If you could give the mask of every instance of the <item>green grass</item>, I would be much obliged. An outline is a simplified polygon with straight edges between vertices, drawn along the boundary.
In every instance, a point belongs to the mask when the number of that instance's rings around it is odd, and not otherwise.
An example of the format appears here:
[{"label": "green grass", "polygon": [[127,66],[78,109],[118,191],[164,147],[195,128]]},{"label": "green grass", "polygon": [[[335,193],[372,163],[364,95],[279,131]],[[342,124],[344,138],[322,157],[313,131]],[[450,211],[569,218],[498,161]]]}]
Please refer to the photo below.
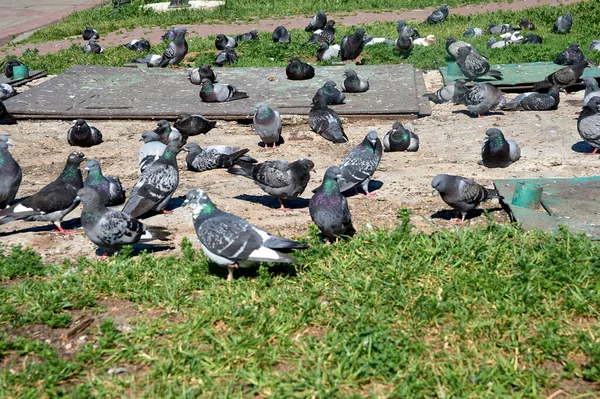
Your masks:
[{"label": "green grass", "polygon": [[[296,254],[301,262],[295,267],[276,266],[245,270],[230,285],[225,282],[226,271],[210,264],[185,241],[180,257],[155,257],[148,254],[133,258],[126,251],[107,263],[82,259],[70,264],[40,266],[39,259],[28,255],[22,276],[1,274],[6,283],[0,285],[0,299],[12,312],[1,311],[0,329],[36,327],[31,324],[47,322],[36,316],[46,312],[57,315],[80,312],[103,315],[101,325],[84,332],[89,341],[74,355],[66,355],[44,343],[20,337],[14,333],[0,334],[0,360],[6,365],[0,372],[0,385],[6,397],[68,396],[245,398],[250,397],[342,398],[363,397],[546,397],[560,388],[582,392],[600,389],[600,351],[597,341],[600,331],[600,251],[597,244],[562,230],[554,236],[539,232],[522,232],[518,227],[491,224],[481,228],[431,233],[411,232],[406,211],[400,213],[401,223],[392,231],[369,230],[348,241],[325,248],[311,235],[311,248]],[[141,315],[129,331],[121,329],[116,316],[100,306],[100,299],[109,297],[134,304]],[[125,367],[130,372],[117,377],[106,374],[109,368]],[[18,255],[1,256],[2,262],[18,262],[23,249],[15,249]]]}]

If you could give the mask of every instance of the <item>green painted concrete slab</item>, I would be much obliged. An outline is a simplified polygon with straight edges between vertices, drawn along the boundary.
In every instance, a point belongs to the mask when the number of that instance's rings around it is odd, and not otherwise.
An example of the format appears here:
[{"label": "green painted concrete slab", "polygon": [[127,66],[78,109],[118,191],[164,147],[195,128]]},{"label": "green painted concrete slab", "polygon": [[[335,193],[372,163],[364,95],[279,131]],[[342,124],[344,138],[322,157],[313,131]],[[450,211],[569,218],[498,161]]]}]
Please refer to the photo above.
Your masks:
[{"label": "green painted concrete slab", "polygon": [[[504,198],[503,202],[510,208],[512,219],[520,223],[525,230],[536,229],[556,231],[561,224],[567,226],[571,232],[576,233],[582,232],[594,239],[600,239],[600,195],[600,176],[577,178],[551,178],[495,180],[494,185]],[[537,184],[543,187],[542,198],[542,206],[537,210],[516,206],[511,204],[516,185],[521,182]]]}]

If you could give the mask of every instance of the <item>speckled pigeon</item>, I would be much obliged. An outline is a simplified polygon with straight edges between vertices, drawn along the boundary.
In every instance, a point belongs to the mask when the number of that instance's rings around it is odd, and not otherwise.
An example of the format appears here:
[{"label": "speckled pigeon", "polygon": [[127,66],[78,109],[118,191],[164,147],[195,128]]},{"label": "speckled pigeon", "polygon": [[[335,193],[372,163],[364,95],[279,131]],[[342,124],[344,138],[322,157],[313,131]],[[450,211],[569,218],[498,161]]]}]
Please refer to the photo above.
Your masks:
[{"label": "speckled pigeon", "polygon": [[419,148],[419,137],[413,132],[412,128],[403,126],[401,122],[398,121],[393,124],[392,128],[384,137],[383,144],[386,151],[392,152],[401,151],[416,152]]},{"label": "speckled pigeon", "polygon": [[278,111],[274,110],[265,103],[258,103],[255,107],[255,112],[253,118],[253,124],[254,128],[263,142],[265,149],[271,146],[274,150],[281,140],[282,123],[280,115]]},{"label": "speckled pigeon", "polygon": [[14,89],[10,84],[4,83],[0,83],[0,101],[3,101],[16,95],[17,95],[16,91]]},{"label": "speckled pigeon", "polygon": [[349,141],[343,129],[342,123],[336,112],[327,106],[325,98],[322,92],[317,91],[312,101],[313,105],[309,114],[309,125],[312,130],[326,139],[335,143],[343,143]]},{"label": "speckled pigeon", "polygon": [[84,187],[89,187],[95,190],[98,194],[101,200],[101,203],[106,206],[114,206],[123,204],[125,201],[125,193],[118,177],[104,176],[98,161],[91,159],[86,161],[86,166],[83,170],[88,172],[87,178],[84,182]]},{"label": "speckled pigeon", "polygon": [[362,28],[358,28],[352,35],[347,35],[343,37],[340,47],[340,55],[342,61],[350,60],[352,61],[359,57],[363,49],[364,45],[364,41],[363,39],[366,31]]},{"label": "speckled pigeon", "polygon": [[497,109],[506,103],[503,93],[496,87],[488,83],[480,83],[468,88],[460,80],[455,82],[455,89],[454,102],[457,104],[463,104],[467,106],[470,112],[479,116],[487,113],[491,110]]},{"label": "speckled pigeon", "polygon": [[173,126],[184,136],[193,136],[201,134],[206,134],[216,126],[217,121],[211,121],[201,115],[192,115],[185,113],[181,113],[176,121]]},{"label": "speckled pigeon", "polygon": [[342,174],[338,181],[340,190],[342,193],[352,188],[358,193],[357,187],[360,186],[364,191],[366,196],[376,196],[368,191],[368,185],[380,162],[383,150],[381,142],[376,131],[370,131],[365,137],[363,141],[349,152],[341,163],[340,167]]},{"label": "speckled pigeon", "polygon": [[597,79],[591,76],[586,76],[581,78],[582,80],[585,86],[586,86],[583,99],[582,106],[586,105],[592,97],[600,97],[600,88]]},{"label": "speckled pigeon", "polygon": [[398,36],[403,36],[401,35],[407,36],[412,38],[413,40],[421,37],[418,31],[412,27],[406,24],[404,20],[398,20],[397,23],[397,30]]},{"label": "speckled pigeon", "polygon": [[325,99],[326,104],[343,104],[345,100],[345,94],[340,91],[336,88],[337,84],[329,79],[319,90],[321,92]]},{"label": "speckled pigeon", "polygon": [[209,79],[206,78],[202,80],[202,84],[200,92],[200,97],[203,102],[223,102],[237,100],[247,98],[249,97],[247,93],[238,90],[233,86],[228,84],[218,83],[213,84]]},{"label": "speckled pigeon", "polygon": [[140,140],[144,142],[140,148],[138,152],[138,161],[140,172],[143,172],[145,168],[158,159],[164,152],[167,146],[161,142],[160,136],[156,133],[152,131],[147,131],[142,133],[142,139]]},{"label": "speckled pigeon", "polygon": [[286,44],[291,42],[291,36],[288,30],[283,26],[277,26],[274,30],[272,34],[272,38],[273,42]]},{"label": "speckled pigeon", "polygon": [[457,55],[456,62],[462,72],[468,79],[473,80],[480,76],[487,75],[499,80],[502,80],[502,72],[490,69],[490,65],[486,58],[482,56],[477,52],[472,51],[472,47],[460,47],[457,51]]},{"label": "speckled pigeon", "polygon": [[225,65],[229,65],[234,63],[237,62],[238,58],[236,51],[231,46],[227,46],[224,51],[223,51],[216,56],[214,63],[217,66],[221,67]]},{"label": "speckled pigeon", "polygon": [[534,83],[533,88],[534,91],[538,91],[549,88],[555,85],[564,88],[572,85],[576,83],[584,72],[585,68],[589,67],[589,63],[586,59],[573,65],[567,66],[556,71],[546,77],[543,81]]},{"label": "speckled pigeon", "polygon": [[90,39],[88,43],[83,46],[82,47],[82,52],[85,53],[89,53],[98,54],[103,53],[104,49],[97,43],[96,39]]},{"label": "speckled pigeon", "polygon": [[218,34],[215,40],[215,46],[217,50],[224,50],[228,47],[233,48],[238,46],[238,44],[235,38],[233,37],[227,36],[223,34]]},{"label": "speckled pigeon", "polygon": [[240,42],[241,41],[248,41],[259,40],[259,36],[257,30],[254,29],[246,33],[239,35],[238,34],[235,38],[236,43]]},{"label": "speckled pigeon", "polygon": [[288,79],[293,80],[301,80],[310,79],[315,76],[315,69],[310,65],[301,61],[297,58],[291,58],[286,68],[286,74]]},{"label": "speckled pigeon", "polygon": [[486,132],[487,139],[483,144],[481,152],[482,160],[477,163],[489,168],[505,168],[520,159],[520,148],[514,140],[506,140],[502,132],[496,128],[489,128]]},{"label": "speckled pigeon", "polygon": [[315,31],[319,29],[323,29],[325,26],[327,22],[327,18],[325,10],[319,10],[316,15],[313,16],[309,22],[305,29],[305,31],[310,32]]},{"label": "speckled pigeon", "polygon": [[582,108],[577,121],[577,128],[580,135],[583,140],[594,148],[592,154],[597,153],[600,148],[600,97],[596,96],[589,99],[588,103]]},{"label": "speckled pigeon", "polygon": [[431,101],[437,104],[441,104],[450,102],[453,98],[454,94],[454,85],[455,84],[451,83],[439,89],[433,93],[427,93],[422,96],[427,98]]},{"label": "speckled pigeon", "polygon": [[102,143],[103,141],[101,132],[93,126],[89,126],[83,119],[78,119],[74,121],[74,125],[68,130],[67,135],[67,139],[68,143],[72,146],[86,147],[90,147]]},{"label": "speckled pigeon", "polygon": [[86,26],[82,34],[83,40],[98,39],[100,38],[99,32],[90,26]]},{"label": "speckled pigeon", "polygon": [[240,158],[248,162],[252,163],[257,161],[250,157],[244,155],[250,150],[246,149],[238,150],[237,148],[221,145],[208,146],[204,150],[196,143],[190,143],[185,146],[188,151],[185,160],[185,165],[188,170],[198,172],[202,172],[219,168],[228,168],[234,165],[236,161]]},{"label": "speckled pigeon", "polygon": [[370,87],[368,79],[361,78],[353,69],[346,69],[344,73],[345,79],[341,85],[343,91],[353,93],[366,92]]},{"label": "speckled pigeon", "polygon": [[572,26],[573,21],[572,14],[569,12],[564,15],[558,17],[552,27],[552,32],[559,33],[569,33]]},{"label": "speckled pigeon", "polygon": [[0,136],[0,176],[2,177],[0,180],[0,210],[6,208],[15,198],[22,180],[22,170],[18,163],[14,159],[8,150],[8,148],[11,144],[6,136]]},{"label": "speckled pigeon", "polygon": [[332,44],[335,40],[335,20],[329,20],[323,29],[319,29],[315,31],[304,45],[318,44],[324,42],[328,44]]},{"label": "speckled pigeon", "polygon": [[178,32],[183,30],[187,32],[187,28],[174,28],[167,30],[163,36],[161,38],[162,41],[168,42],[174,40],[177,35]]},{"label": "speckled pigeon", "polygon": [[436,24],[444,22],[445,20],[448,16],[449,12],[448,5],[444,3],[437,9],[432,12],[427,18],[425,22],[427,24]]},{"label": "speckled pigeon", "polygon": [[151,49],[151,45],[149,41],[145,39],[135,39],[123,45],[130,50],[140,52],[146,51],[150,51]]},{"label": "speckled pigeon", "polygon": [[552,110],[557,109],[560,102],[560,91],[565,91],[564,89],[553,85],[547,93],[530,92],[519,94],[518,96],[501,106],[500,109],[505,110],[541,111]]},{"label": "speckled pigeon", "polygon": [[431,184],[433,188],[439,192],[443,201],[454,209],[460,212],[462,216],[461,222],[464,222],[467,212],[476,208],[480,202],[494,198],[502,199],[496,189],[488,189],[467,178],[459,176],[444,174],[438,174],[433,179]]}]

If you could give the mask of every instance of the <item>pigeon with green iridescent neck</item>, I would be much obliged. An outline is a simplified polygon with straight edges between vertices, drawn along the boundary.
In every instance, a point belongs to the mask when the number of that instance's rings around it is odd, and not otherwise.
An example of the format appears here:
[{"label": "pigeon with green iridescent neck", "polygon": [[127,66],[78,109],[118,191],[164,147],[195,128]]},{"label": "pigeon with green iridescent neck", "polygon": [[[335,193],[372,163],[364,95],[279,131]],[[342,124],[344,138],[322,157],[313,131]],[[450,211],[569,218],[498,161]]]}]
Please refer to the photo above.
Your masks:
[{"label": "pigeon with green iridescent neck", "polygon": [[255,112],[253,118],[253,124],[254,128],[263,142],[265,149],[271,147],[275,149],[281,141],[282,124],[280,115],[278,111],[274,110],[265,103],[258,103],[255,107]]},{"label": "pigeon with green iridescent neck", "polygon": [[384,136],[383,144],[385,150],[390,152],[401,151],[416,152],[419,148],[419,137],[414,133],[410,127],[404,127],[400,121],[393,123],[392,129]]},{"label": "pigeon with green iridescent neck", "polygon": [[301,61],[297,58],[291,58],[286,68],[286,74],[288,79],[293,80],[301,80],[312,79],[315,75],[315,69],[310,65]]},{"label": "pigeon with green iridescent neck", "polygon": [[329,79],[319,90],[324,97],[327,104],[343,104],[345,100],[345,94],[340,91],[336,88],[337,84]]},{"label": "pigeon with green iridescent neck", "polygon": [[489,128],[486,132],[487,139],[484,143],[481,152],[482,160],[477,163],[489,168],[505,168],[520,159],[520,149],[516,142],[512,140],[506,140],[502,132],[496,128]]},{"label": "pigeon with green iridescent neck", "polygon": [[363,28],[359,28],[353,34],[344,36],[340,45],[340,53],[342,61],[352,60],[352,61],[359,57],[364,47],[364,41],[365,31]]},{"label": "pigeon with green iridescent neck", "polygon": [[0,135],[0,142],[0,210],[6,208],[15,198],[22,180],[22,170],[18,163],[14,159],[8,150],[8,147],[12,145],[6,136]]},{"label": "pigeon with green iridescent neck", "polygon": [[120,181],[118,178],[110,176],[104,176],[102,172],[101,167],[98,161],[91,159],[86,161],[86,166],[83,170],[88,172],[87,178],[84,182],[84,187],[89,187],[94,189],[99,194],[102,204],[106,206],[114,206],[122,204],[125,202],[125,194]]}]

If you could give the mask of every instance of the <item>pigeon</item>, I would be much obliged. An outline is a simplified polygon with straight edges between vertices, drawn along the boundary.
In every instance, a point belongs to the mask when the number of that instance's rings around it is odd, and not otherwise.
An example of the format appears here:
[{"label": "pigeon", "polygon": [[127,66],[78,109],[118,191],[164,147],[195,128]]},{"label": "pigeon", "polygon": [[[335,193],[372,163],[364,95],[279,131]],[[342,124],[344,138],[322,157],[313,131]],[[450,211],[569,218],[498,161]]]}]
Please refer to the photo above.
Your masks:
[{"label": "pigeon", "polygon": [[227,64],[232,64],[238,61],[238,57],[236,52],[232,47],[228,46],[227,46],[225,50],[218,54],[215,59],[214,64],[220,67],[221,67]]},{"label": "pigeon", "polygon": [[207,119],[203,116],[198,114],[194,115],[183,113],[178,116],[178,118],[173,126],[183,135],[188,136],[193,136],[201,134],[206,134],[216,126],[216,121],[211,121]]},{"label": "pigeon", "polygon": [[600,51],[600,40],[592,40],[592,42],[589,47],[589,50],[598,51]]},{"label": "pigeon", "polygon": [[326,139],[335,143],[344,143],[348,141],[348,138],[345,133],[340,119],[336,112],[327,106],[323,91],[322,92],[317,91],[312,101],[313,105],[309,114],[309,125],[312,130]]},{"label": "pigeon", "polygon": [[0,101],[0,125],[8,125],[17,124],[17,122],[14,118],[7,110],[1,100]]},{"label": "pigeon", "polygon": [[328,44],[332,44],[335,40],[335,20],[329,20],[324,28],[316,30],[310,37],[308,41],[303,44],[304,46],[314,44],[318,44],[324,42]]},{"label": "pigeon", "polygon": [[281,237],[274,236],[242,219],[232,214],[227,213],[217,208],[203,190],[199,189],[188,191],[184,205],[191,206],[193,213],[193,224],[202,248],[207,257],[215,263],[228,269],[227,281],[233,280],[233,271],[239,267],[249,267],[254,262],[297,263],[296,259],[285,253],[295,249],[303,249],[308,247],[304,244]]},{"label": "pigeon", "polygon": [[200,97],[203,102],[223,102],[249,98],[248,94],[242,91],[238,91],[235,87],[228,84],[217,83],[213,84],[208,78],[202,79],[202,84],[200,92]]},{"label": "pigeon", "polygon": [[170,234],[165,227],[161,227],[149,226],[139,221],[135,218],[123,212],[106,207],[101,197],[95,190],[90,187],[81,188],[77,193],[77,200],[81,202],[83,206],[81,214],[81,221],[83,229],[87,237],[95,244],[101,248],[105,249],[119,249],[126,245],[131,245],[140,242],[146,242],[156,240],[167,241]]},{"label": "pigeon", "polygon": [[395,43],[397,49],[400,56],[406,59],[410,54],[412,50],[414,47],[413,41],[410,37],[400,35],[402,36],[399,36]]},{"label": "pigeon", "polygon": [[533,44],[542,44],[543,42],[543,38],[540,36],[532,33],[528,33],[527,35],[526,33],[523,43],[526,44],[526,43]]},{"label": "pigeon", "polygon": [[140,172],[143,172],[145,168],[158,159],[164,152],[167,146],[161,142],[160,136],[156,133],[152,131],[147,131],[142,134],[142,140],[140,141],[144,141],[138,152],[138,161]]},{"label": "pigeon", "polygon": [[363,38],[363,44],[365,47],[368,46],[383,43],[390,46],[394,46],[396,45],[396,41],[385,38],[375,38],[369,35],[365,35]]},{"label": "pigeon", "polygon": [[160,157],[144,169],[134,187],[128,200],[123,209],[124,212],[136,218],[144,216],[151,212],[162,212],[167,213],[165,209],[171,197],[177,188],[179,181],[179,174],[176,159],[177,154],[183,149],[178,143],[170,143]]},{"label": "pigeon", "polygon": [[5,83],[0,83],[0,101],[3,101],[16,95],[17,94],[13,87],[9,84]]},{"label": "pigeon", "polygon": [[157,128],[153,131],[158,134],[162,143],[167,145],[172,142],[176,142],[181,144],[185,144],[187,140],[187,137],[183,135],[180,131],[175,128],[172,128],[170,124],[167,120],[159,120],[157,123]]},{"label": "pigeon", "polygon": [[365,92],[369,89],[369,84],[368,79],[364,79],[357,75],[355,71],[351,69],[347,69],[344,73],[345,79],[342,83],[341,87],[343,91],[348,92],[354,93]]},{"label": "pigeon", "polygon": [[331,240],[336,240],[341,236],[353,236],[356,232],[352,224],[351,216],[347,200],[341,193],[339,188],[338,181],[342,176],[342,170],[336,166],[331,166],[326,171],[321,185],[315,192],[309,202],[309,210],[311,218],[323,235]]},{"label": "pigeon", "polygon": [[325,10],[319,10],[316,15],[313,16],[309,22],[305,29],[305,31],[310,32],[316,31],[316,30],[324,28],[327,22],[327,18]]},{"label": "pigeon", "polygon": [[527,19],[525,18],[521,18],[519,23],[519,27],[524,30],[535,30],[535,24],[531,22]]},{"label": "pigeon", "polygon": [[238,150],[237,148],[221,145],[209,146],[203,149],[196,143],[190,143],[186,145],[187,154],[185,160],[185,165],[188,170],[200,172],[221,168],[228,168],[234,165],[238,159],[246,160],[251,163],[257,161],[252,158],[244,155],[250,150],[246,149]]},{"label": "pigeon", "polygon": [[88,43],[83,46],[82,47],[82,52],[85,53],[91,53],[98,54],[103,53],[104,49],[98,44],[97,43],[96,39],[90,39]]},{"label": "pigeon", "polygon": [[93,28],[90,26],[86,26],[82,34],[83,40],[98,39],[100,38],[100,36],[98,32]]},{"label": "pigeon", "polygon": [[188,32],[186,28],[174,28],[167,30],[167,31],[161,38],[162,41],[168,42],[174,40],[177,35],[178,31],[184,31]]},{"label": "pigeon", "polygon": [[238,44],[235,38],[222,34],[218,34],[215,40],[215,46],[217,50],[226,50],[227,47],[233,48],[238,46]]},{"label": "pigeon", "polygon": [[505,33],[514,31],[514,29],[509,24],[503,23],[505,24],[489,24],[488,27],[487,31],[489,34],[496,35],[503,34]]},{"label": "pigeon", "polygon": [[559,16],[556,20],[552,27],[552,32],[561,33],[569,33],[572,26],[572,14],[569,12],[562,16]]},{"label": "pigeon", "polygon": [[364,46],[363,38],[365,34],[365,30],[362,28],[358,28],[353,35],[347,35],[343,37],[340,47],[340,53],[342,61],[350,60],[354,60],[359,57],[361,53]]},{"label": "pigeon", "polygon": [[439,192],[443,201],[450,206],[461,213],[462,217],[461,222],[464,222],[467,212],[474,209],[483,201],[494,198],[502,199],[503,197],[494,189],[488,189],[478,184],[472,180],[464,177],[445,174],[438,174],[433,179],[431,184],[433,188]]},{"label": "pigeon", "polygon": [[427,18],[425,22],[427,24],[436,24],[444,22],[447,17],[448,17],[449,11],[447,4],[442,4],[439,8],[433,11]]},{"label": "pigeon", "polygon": [[291,42],[291,37],[289,31],[283,26],[277,26],[274,30],[272,34],[272,38],[273,42],[278,43],[282,43],[286,44]]},{"label": "pigeon", "polygon": [[583,140],[594,148],[593,152],[590,154],[596,154],[600,148],[600,97],[596,96],[589,99],[589,100],[580,113],[577,122],[577,127],[579,134]]},{"label": "pigeon", "polygon": [[445,86],[439,89],[433,93],[427,93],[422,96],[427,97],[429,101],[439,104],[447,103],[453,100],[454,92],[454,83]]},{"label": "pigeon", "polygon": [[560,91],[566,91],[558,86],[553,86],[547,93],[529,92],[520,94],[516,97],[500,107],[500,109],[505,110],[541,111],[556,110],[560,101]]},{"label": "pigeon", "polygon": [[130,42],[123,45],[130,50],[140,52],[146,51],[150,51],[151,47],[151,45],[149,41],[145,39],[141,39],[139,40],[135,39]]},{"label": "pigeon", "polygon": [[321,42],[317,51],[317,60],[322,61],[327,61],[332,59],[330,58],[335,58],[339,57],[340,51],[340,45],[333,45],[329,46],[326,42]]},{"label": "pigeon", "polygon": [[486,47],[490,49],[495,48],[502,48],[508,45],[510,43],[504,40],[498,40],[498,39],[494,37],[490,37],[492,38],[489,38],[486,44]]},{"label": "pigeon", "polygon": [[163,60],[163,56],[161,55],[154,54],[150,54],[142,58],[137,58],[130,61],[134,63],[145,64],[149,67],[159,67]]},{"label": "pigeon", "polygon": [[229,173],[240,175],[253,180],[261,189],[270,195],[277,197],[281,206],[280,210],[290,210],[284,206],[283,199],[295,198],[303,193],[310,179],[310,173],[314,167],[314,163],[308,159],[301,159],[291,162],[278,160],[268,161],[261,163],[250,163],[240,159],[236,163],[240,168],[232,167],[228,169]]},{"label": "pigeon", "polygon": [[472,51],[472,47],[460,47],[457,51],[457,55],[456,62],[462,72],[468,79],[473,80],[481,76],[486,75],[490,76],[498,80],[502,80],[502,72],[490,69],[490,65],[486,58],[482,56],[476,51]]},{"label": "pigeon", "polygon": [[4,73],[7,78],[12,79],[14,75],[13,72],[13,68],[16,66],[20,66],[24,65],[24,64],[15,59],[7,59],[7,60],[0,63],[0,67],[4,66]]},{"label": "pigeon", "polygon": [[336,88],[337,84],[329,79],[319,90],[322,94],[324,96],[326,104],[343,104],[345,100],[345,95]]},{"label": "pigeon", "polygon": [[406,36],[411,37],[413,40],[417,39],[421,37],[418,31],[412,27],[406,24],[404,20],[398,20],[397,23],[397,30],[398,36]]},{"label": "pigeon", "polygon": [[560,53],[554,61],[555,64],[562,65],[573,65],[584,60],[585,58],[584,54],[581,50],[578,43],[571,43],[568,48]]},{"label": "pigeon", "polygon": [[433,35],[428,35],[424,38],[413,39],[413,45],[418,46],[422,46],[427,47],[435,45],[437,41],[436,37]]},{"label": "pigeon", "polygon": [[254,29],[246,33],[236,36],[235,39],[236,44],[241,41],[248,41],[259,40],[259,36],[257,30]]},{"label": "pigeon", "polygon": [[88,172],[87,178],[84,182],[83,186],[92,188],[97,192],[100,198],[101,202],[104,206],[114,206],[123,204],[125,201],[125,193],[119,179],[115,177],[103,175],[99,162],[92,159],[86,160],[86,166],[83,170]]},{"label": "pigeon", "polygon": [[342,193],[352,188],[358,193],[357,187],[361,186],[366,196],[376,196],[372,193],[369,193],[368,188],[369,183],[381,160],[383,149],[382,144],[378,136],[376,131],[370,131],[361,143],[348,152],[340,166],[343,175],[338,180],[340,191]]},{"label": "pigeon", "polygon": [[458,41],[452,36],[448,36],[446,42],[446,50],[449,55],[455,59],[458,57],[458,49],[462,47],[468,47],[473,48],[476,53],[477,51],[471,44],[464,41]]},{"label": "pigeon", "polygon": [[277,146],[277,143],[280,142],[282,127],[281,118],[279,112],[272,109],[265,103],[258,103],[255,107],[255,112],[253,118],[253,124],[254,128],[263,142],[265,148],[269,148],[270,144],[274,150]]},{"label": "pigeon", "polygon": [[492,110],[497,109],[503,105],[506,101],[501,91],[494,86],[488,83],[481,83],[468,88],[460,80],[455,82],[455,94],[454,102],[457,104],[462,104],[466,105],[471,113],[479,115],[478,117]]},{"label": "pigeon", "polygon": [[175,37],[167,46],[162,56],[162,60],[156,65],[152,65],[148,62],[148,67],[161,67],[163,68],[169,65],[172,67],[179,64],[185,57],[188,51],[188,45],[185,39],[186,32],[188,31],[184,28],[180,28],[177,32]]},{"label": "pigeon", "polygon": [[60,233],[65,234],[70,234],[61,227],[61,220],[78,205],[79,201],[76,199],[77,191],[83,187],[83,181],[81,171],[79,167],[81,162],[85,159],[83,153],[78,151],[73,151],[69,156],[62,172],[58,178],[44,187],[38,192],[28,197],[19,203],[3,210],[0,210],[0,225],[16,220],[39,221],[50,221],[57,227]]},{"label": "pigeon", "polygon": [[8,147],[12,145],[6,136],[0,136],[0,176],[3,176],[0,180],[0,210],[6,208],[15,198],[22,180],[22,170],[18,163],[14,159],[8,150]]},{"label": "pigeon", "polygon": [[582,77],[582,80],[586,87],[585,89],[583,103],[582,101],[582,106],[586,105],[592,97],[600,97],[600,88],[596,79],[590,76]]},{"label": "pigeon", "polygon": [[512,140],[506,140],[502,132],[496,128],[489,128],[486,132],[487,139],[483,144],[481,152],[482,160],[477,163],[489,168],[505,168],[520,159],[520,149],[516,142]]},{"label": "pigeon", "polygon": [[188,69],[188,78],[192,84],[199,85],[201,84],[201,80],[205,78],[209,79],[213,83],[217,82],[215,73],[214,72],[209,64],[204,64],[198,68]]},{"label": "pigeon", "polygon": [[543,81],[534,83],[533,88],[534,91],[538,91],[549,88],[555,85],[564,88],[572,85],[576,83],[584,72],[585,68],[589,67],[588,61],[584,60],[573,65],[567,66],[556,71],[546,77]]},{"label": "pigeon", "polygon": [[482,29],[478,28],[475,28],[468,26],[463,33],[463,36],[466,37],[474,37],[481,36],[483,33]]},{"label": "pigeon", "polygon": [[291,58],[286,68],[286,74],[288,79],[293,80],[304,80],[313,78],[315,75],[315,69],[310,65],[301,61],[297,58]]},{"label": "pigeon", "polygon": [[67,140],[69,145],[73,146],[86,147],[90,147],[102,143],[103,141],[101,132],[93,126],[89,126],[83,119],[78,119],[74,121],[74,126],[68,129],[67,136]]},{"label": "pigeon", "polygon": [[384,137],[383,143],[386,151],[390,152],[403,151],[414,152],[418,151],[419,145],[419,137],[414,133],[410,127],[404,127],[401,122],[398,121],[393,124],[392,128]]}]

